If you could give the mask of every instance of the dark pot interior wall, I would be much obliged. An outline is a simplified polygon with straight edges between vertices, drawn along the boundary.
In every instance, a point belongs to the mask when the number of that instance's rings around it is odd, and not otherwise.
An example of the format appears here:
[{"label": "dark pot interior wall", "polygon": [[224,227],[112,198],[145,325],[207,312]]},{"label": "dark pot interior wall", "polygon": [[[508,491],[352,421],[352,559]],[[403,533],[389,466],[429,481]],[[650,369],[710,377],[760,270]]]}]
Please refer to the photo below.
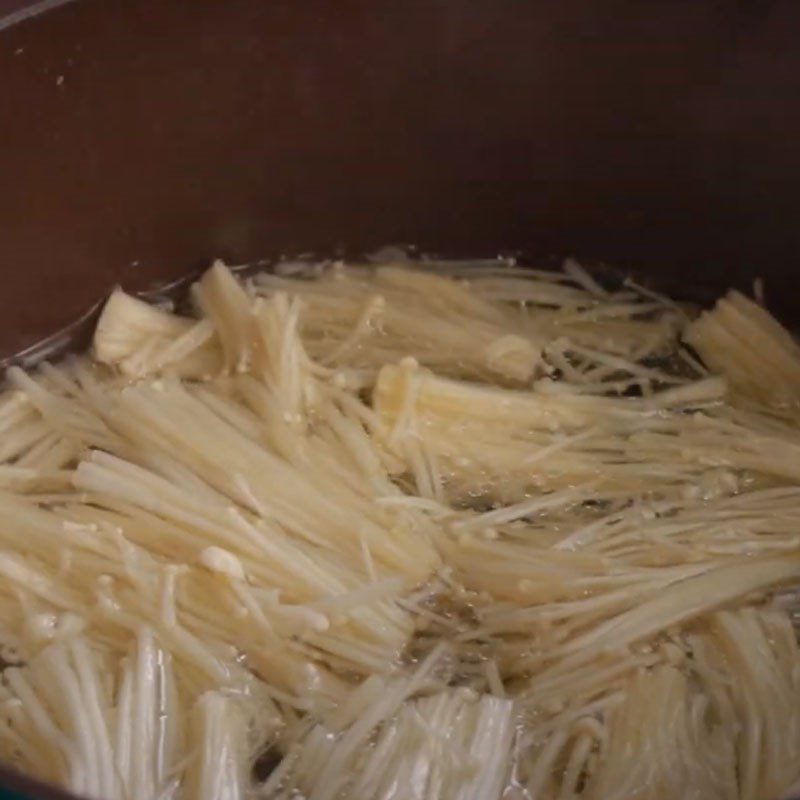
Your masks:
[{"label": "dark pot interior wall", "polygon": [[[31,0],[0,0],[0,25],[12,24],[16,21],[16,17],[11,16],[21,11],[36,13],[43,7],[41,2],[31,2]],[[61,0],[64,2],[69,0]]]},{"label": "dark pot interior wall", "polygon": [[569,253],[650,268],[665,278],[701,285],[749,282],[756,274],[766,277],[768,297],[784,315],[796,304],[792,291],[800,244],[800,2],[529,0],[269,0],[78,0],[0,32],[0,181],[0,253],[4,282],[0,350],[5,354],[71,320],[116,281],[140,288],[199,266],[218,254],[235,261],[301,250],[330,251],[340,244],[358,250],[401,241],[458,254],[518,248],[532,254]]}]

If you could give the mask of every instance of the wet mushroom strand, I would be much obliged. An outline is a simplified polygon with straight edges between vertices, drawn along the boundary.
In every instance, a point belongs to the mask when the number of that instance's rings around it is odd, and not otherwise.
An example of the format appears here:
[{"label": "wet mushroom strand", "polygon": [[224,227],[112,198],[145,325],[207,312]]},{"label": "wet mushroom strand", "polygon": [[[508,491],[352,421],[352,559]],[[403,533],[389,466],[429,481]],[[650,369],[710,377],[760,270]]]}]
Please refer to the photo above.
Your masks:
[{"label": "wet mushroom strand", "polygon": [[115,291],[104,306],[89,353],[32,369],[8,368],[0,408],[0,760],[92,800],[586,800],[630,799],[779,800],[800,780],[800,601],[800,346],[761,305],[733,291],[704,313],[626,280],[608,288],[572,260],[560,272],[526,268],[509,261],[384,260],[361,264],[285,262],[268,271],[238,273],[217,261],[192,287],[183,313]]}]

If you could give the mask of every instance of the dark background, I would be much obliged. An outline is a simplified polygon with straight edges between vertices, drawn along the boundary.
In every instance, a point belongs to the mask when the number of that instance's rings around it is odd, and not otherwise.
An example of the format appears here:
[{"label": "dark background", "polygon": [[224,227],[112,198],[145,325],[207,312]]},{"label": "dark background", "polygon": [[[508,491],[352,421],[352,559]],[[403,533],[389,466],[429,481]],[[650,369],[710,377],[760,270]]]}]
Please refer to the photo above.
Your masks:
[{"label": "dark background", "polygon": [[6,353],[71,320],[118,281],[137,289],[203,265],[217,255],[236,261],[302,251],[331,252],[340,244],[357,251],[392,243],[412,243],[447,254],[490,254],[519,249],[534,257],[567,253],[650,272],[663,285],[703,296],[730,283],[746,287],[763,275],[769,303],[786,317],[798,310],[794,286],[800,246],[800,2],[722,2],[715,0],[268,0],[78,0],[0,31],[0,263],[3,274],[0,347]]}]

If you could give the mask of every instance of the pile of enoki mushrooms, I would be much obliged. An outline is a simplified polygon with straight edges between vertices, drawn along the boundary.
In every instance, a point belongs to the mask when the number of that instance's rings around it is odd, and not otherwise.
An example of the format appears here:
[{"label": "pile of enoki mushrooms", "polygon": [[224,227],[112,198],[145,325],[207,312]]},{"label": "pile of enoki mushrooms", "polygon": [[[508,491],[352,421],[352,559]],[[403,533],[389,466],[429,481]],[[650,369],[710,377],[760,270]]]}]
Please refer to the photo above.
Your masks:
[{"label": "pile of enoki mushrooms", "polygon": [[115,291],[103,308],[90,353],[30,369],[9,368],[0,405],[0,760],[84,796],[106,800],[287,798],[375,800],[778,800],[800,777],[800,656],[796,633],[800,569],[800,347],[761,305],[734,291],[703,313],[628,281],[607,289],[572,260],[556,273],[505,262],[385,261],[363,265],[292,263],[240,275],[218,262],[196,282],[180,311]]}]

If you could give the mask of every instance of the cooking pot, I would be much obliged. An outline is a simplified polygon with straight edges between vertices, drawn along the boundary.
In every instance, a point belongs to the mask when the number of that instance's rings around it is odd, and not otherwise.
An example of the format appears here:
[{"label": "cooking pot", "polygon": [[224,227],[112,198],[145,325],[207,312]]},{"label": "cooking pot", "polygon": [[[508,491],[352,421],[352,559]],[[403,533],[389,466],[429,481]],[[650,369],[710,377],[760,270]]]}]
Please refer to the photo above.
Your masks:
[{"label": "cooking pot", "polygon": [[[756,276],[764,280],[768,305],[789,323],[800,321],[795,285],[800,245],[800,4],[792,0],[604,0],[224,0],[52,0],[36,3],[0,0],[0,262],[3,276],[0,357],[11,356],[76,319],[118,283],[139,291],[174,279],[221,257],[233,263],[304,253],[362,253],[386,244],[406,244],[448,256],[483,256],[512,251],[536,262],[567,254],[635,271],[673,294],[705,301],[730,285],[749,290]],[[9,796],[65,796],[0,769]]]}]

